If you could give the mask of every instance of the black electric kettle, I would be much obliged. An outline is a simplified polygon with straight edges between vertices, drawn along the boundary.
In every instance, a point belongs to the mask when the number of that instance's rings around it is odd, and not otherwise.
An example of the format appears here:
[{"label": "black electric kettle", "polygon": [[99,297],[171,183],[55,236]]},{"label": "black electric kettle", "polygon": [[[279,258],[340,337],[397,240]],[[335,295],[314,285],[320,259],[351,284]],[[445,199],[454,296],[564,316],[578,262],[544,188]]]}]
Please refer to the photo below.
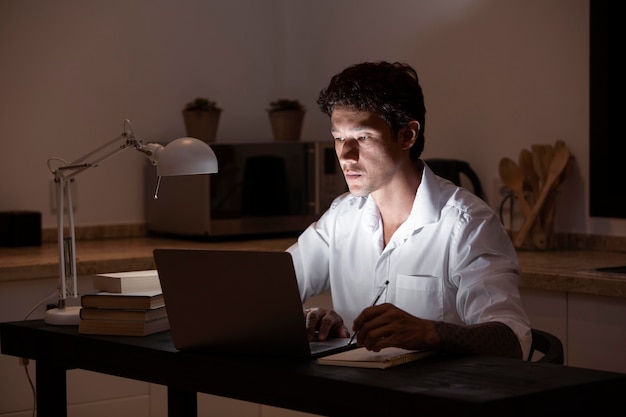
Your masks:
[{"label": "black electric kettle", "polygon": [[431,159],[426,159],[425,162],[435,174],[449,180],[459,186],[465,186],[461,180],[462,176],[466,177],[469,181],[472,187],[466,187],[481,199],[484,199],[483,190],[479,178],[468,162],[454,159],[442,159],[435,158]]}]

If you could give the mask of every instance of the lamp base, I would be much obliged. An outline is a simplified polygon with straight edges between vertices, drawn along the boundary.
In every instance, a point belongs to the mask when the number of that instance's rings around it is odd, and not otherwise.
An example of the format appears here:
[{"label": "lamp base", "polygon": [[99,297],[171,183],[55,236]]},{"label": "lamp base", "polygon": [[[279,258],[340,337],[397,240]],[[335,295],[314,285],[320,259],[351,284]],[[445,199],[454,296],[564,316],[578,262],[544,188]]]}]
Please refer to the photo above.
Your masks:
[{"label": "lamp base", "polygon": [[57,308],[50,309],[46,311],[44,319],[45,323],[53,325],[78,325],[80,320],[80,314],[81,306],[67,306],[61,309]]}]

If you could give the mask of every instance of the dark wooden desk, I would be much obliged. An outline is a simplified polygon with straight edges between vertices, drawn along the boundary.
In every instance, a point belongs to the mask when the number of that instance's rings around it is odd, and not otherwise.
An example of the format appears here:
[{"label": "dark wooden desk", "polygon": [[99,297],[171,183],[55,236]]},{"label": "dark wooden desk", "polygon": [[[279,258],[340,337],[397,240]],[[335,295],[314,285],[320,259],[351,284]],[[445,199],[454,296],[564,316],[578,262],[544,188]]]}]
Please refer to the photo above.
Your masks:
[{"label": "dark wooden desk", "polygon": [[200,392],[323,415],[360,416],[442,416],[460,412],[464,415],[503,416],[542,415],[542,410],[552,410],[550,415],[592,413],[596,415],[623,415],[623,394],[626,390],[626,374],[615,373],[489,357],[432,357],[416,362],[384,370],[323,366],[309,360],[212,355],[177,352],[172,345],[169,332],[143,337],[120,337],[79,335],[75,326],[48,326],[40,320],[0,324],[1,353],[36,360],[38,413],[40,417],[66,415],[66,370],[77,368],[164,385],[168,387],[168,408],[170,416],[196,415],[196,392]]}]

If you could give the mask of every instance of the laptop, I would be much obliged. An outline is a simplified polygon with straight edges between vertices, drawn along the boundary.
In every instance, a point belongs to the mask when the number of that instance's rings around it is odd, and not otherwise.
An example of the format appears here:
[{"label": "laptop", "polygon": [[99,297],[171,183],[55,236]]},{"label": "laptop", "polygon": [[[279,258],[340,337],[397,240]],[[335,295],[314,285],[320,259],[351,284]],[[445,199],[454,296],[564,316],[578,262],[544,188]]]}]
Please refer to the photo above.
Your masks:
[{"label": "laptop", "polygon": [[309,357],[314,358],[353,348],[355,344],[349,345],[348,338],[335,338],[322,341],[309,341],[306,334],[305,319],[291,256],[288,252],[194,249],[172,249],[156,248],[153,252],[168,315],[172,340],[175,348],[182,351],[192,351],[273,356]]}]

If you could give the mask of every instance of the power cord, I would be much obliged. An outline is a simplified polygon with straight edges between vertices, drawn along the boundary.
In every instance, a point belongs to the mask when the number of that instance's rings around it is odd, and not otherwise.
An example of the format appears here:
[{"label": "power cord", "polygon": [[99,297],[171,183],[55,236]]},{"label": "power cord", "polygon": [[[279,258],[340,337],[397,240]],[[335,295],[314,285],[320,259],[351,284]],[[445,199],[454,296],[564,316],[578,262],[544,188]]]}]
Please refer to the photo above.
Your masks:
[{"label": "power cord", "polygon": [[33,403],[32,416],[35,417],[37,413],[36,412],[37,407],[36,394],[36,389],[35,387],[29,371],[28,364],[29,366],[29,359],[25,358],[19,358],[20,363],[24,368],[27,379],[31,388],[31,390],[33,397]]},{"label": "power cord", "polygon": [[[20,366],[24,368],[27,379],[30,386],[33,398],[32,416],[35,417],[37,413],[37,398],[36,389],[31,377],[28,365],[29,365],[29,358],[18,358]],[[54,297],[57,293],[56,289],[54,292],[40,300],[26,315],[24,318],[24,321],[28,319],[32,313],[48,300]]]},{"label": "power cord", "polygon": [[30,310],[28,312],[24,318],[24,320],[28,320],[28,319],[33,312],[37,310],[40,306],[48,300],[49,300],[58,294],[58,290],[56,290],[49,295],[43,298]]}]

